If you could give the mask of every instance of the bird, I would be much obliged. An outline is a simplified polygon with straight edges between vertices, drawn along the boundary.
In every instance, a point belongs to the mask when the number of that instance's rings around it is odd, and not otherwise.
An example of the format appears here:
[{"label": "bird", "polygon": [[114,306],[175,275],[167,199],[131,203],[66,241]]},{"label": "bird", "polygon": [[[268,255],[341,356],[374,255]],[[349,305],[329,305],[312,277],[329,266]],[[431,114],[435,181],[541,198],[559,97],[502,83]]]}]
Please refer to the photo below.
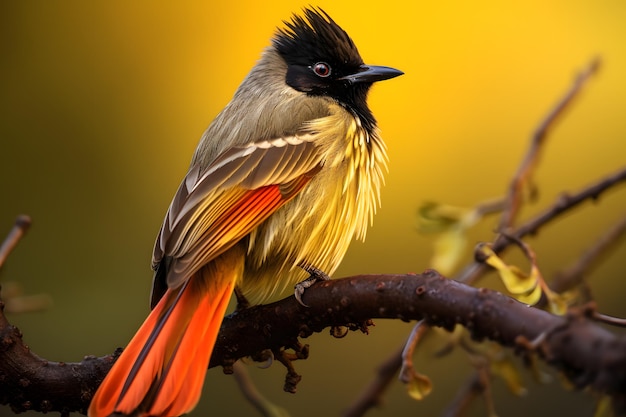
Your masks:
[{"label": "bird", "polygon": [[200,139],[187,172],[171,202],[155,243],[152,260],[154,272],[150,313],[98,388],[87,411],[90,417],[117,415],[167,417],[189,413],[199,400],[207,368],[225,311],[234,291],[250,304],[260,304],[290,288],[300,295],[308,275],[325,277],[335,271],[353,239],[365,239],[366,231],[380,203],[380,192],[388,166],[386,147],[367,102],[368,91],[375,82],[400,76],[403,72],[391,67],[366,65],[349,35],[321,8],[307,7],[280,26],[225,108],[215,118]]}]

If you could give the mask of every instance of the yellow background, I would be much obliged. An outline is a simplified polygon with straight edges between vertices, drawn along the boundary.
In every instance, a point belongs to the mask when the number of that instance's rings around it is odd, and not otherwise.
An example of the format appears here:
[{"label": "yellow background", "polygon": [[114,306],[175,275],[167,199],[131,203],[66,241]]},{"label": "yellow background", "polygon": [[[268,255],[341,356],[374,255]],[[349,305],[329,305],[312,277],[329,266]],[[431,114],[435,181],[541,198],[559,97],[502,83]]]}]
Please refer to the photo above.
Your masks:
[{"label": "yellow background", "polygon": [[[35,225],[2,272],[1,281],[19,281],[27,293],[50,293],[55,303],[49,311],[10,317],[35,352],[51,360],[78,361],[86,354],[104,355],[125,344],[146,314],[151,275],[149,264],[153,240],[202,131],[229,99],[281,21],[308,4],[290,1],[200,2],[49,1],[35,2],[6,1],[0,2],[0,231],[7,232],[17,214],[28,213]],[[366,63],[397,67],[407,74],[375,86],[369,100],[388,144],[391,163],[382,207],[365,243],[354,243],[337,276],[361,273],[422,271],[430,262],[432,238],[416,234],[415,211],[423,199],[468,206],[503,193],[538,122],[568,87],[574,75],[595,56],[602,56],[603,68],[551,135],[535,179],[541,199],[522,214],[527,216],[554,200],[561,190],[575,190],[626,164],[626,3],[621,0],[602,1],[446,2],[320,1],[320,5],[354,38]],[[326,334],[311,336],[311,358],[295,365],[304,378],[296,395],[281,393],[284,371],[279,364],[267,370],[250,369],[263,391],[295,416],[338,415],[359,393],[383,358],[403,343],[412,325],[379,320],[369,336],[354,333],[335,341]],[[576,259],[592,240],[625,214],[626,196],[622,188],[602,196],[598,205],[586,204],[531,239],[546,277]],[[460,353],[444,359],[432,359],[433,342],[418,357],[418,366],[433,378],[436,390],[423,404],[411,401],[397,382],[391,389],[384,405],[369,415],[438,415],[472,368]],[[562,391],[557,381],[544,388],[533,385],[527,399],[513,399],[497,381],[497,411],[506,416],[567,414],[589,416],[594,403],[589,395]],[[624,244],[589,279],[603,312],[624,316]],[[218,415],[254,415],[229,376],[210,370],[204,396],[195,417],[219,408]],[[493,219],[472,232],[471,243],[492,239]],[[480,400],[473,410],[484,416]],[[480,284],[495,285],[493,277]]]}]

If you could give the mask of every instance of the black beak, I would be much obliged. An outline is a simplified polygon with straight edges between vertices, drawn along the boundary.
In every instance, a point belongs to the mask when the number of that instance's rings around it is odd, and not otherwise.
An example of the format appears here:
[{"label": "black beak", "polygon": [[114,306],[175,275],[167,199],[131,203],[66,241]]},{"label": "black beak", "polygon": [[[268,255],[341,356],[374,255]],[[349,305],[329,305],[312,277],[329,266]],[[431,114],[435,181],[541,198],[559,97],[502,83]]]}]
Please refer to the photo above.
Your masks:
[{"label": "black beak", "polygon": [[403,72],[393,68],[382,66],[375,66],[361,65],[356,73],[344,76],[338,79],[344,80],[351,84],[362,83],[372,83],[393,78],[404,74]]}]

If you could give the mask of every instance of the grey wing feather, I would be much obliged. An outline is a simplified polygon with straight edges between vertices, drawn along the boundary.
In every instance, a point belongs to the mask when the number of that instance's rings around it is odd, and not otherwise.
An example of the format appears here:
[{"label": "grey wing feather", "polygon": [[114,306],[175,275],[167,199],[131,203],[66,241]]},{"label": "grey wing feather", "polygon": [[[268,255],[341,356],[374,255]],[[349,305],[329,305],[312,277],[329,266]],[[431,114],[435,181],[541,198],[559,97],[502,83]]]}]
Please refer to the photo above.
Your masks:
[{"label": "grey wing feather", "polygon": [[[323,163],[322,157],[316,149],[313,133],[258,142],[245,147],[234,147],[223,153],[202,172],[197,165],[191,167],[173,199],[166,216],[155,245],[153,256],[153,268],[157,269],[164,258],[170,257],[171,262],[181,261],[178,268],[168,265],[168,272],[160,274],[170,287],[180,285],[200,266],[208,262],[229,247],[222,244],[215,246],[215,240],[205,233],[211,226],[213,221],[231,207],[231,199],[236,199],[238,195],[234,190],[251,190],[274,184],[284,184],[319,168]],[[233,244],[244,236],[233,236]],[[194,262],[185,262],[185,257],[190,261],[193,257]],[[197,237],[202,237],[202,241],[198,241]],[[200,228],[205,230],[194,230]]]}]

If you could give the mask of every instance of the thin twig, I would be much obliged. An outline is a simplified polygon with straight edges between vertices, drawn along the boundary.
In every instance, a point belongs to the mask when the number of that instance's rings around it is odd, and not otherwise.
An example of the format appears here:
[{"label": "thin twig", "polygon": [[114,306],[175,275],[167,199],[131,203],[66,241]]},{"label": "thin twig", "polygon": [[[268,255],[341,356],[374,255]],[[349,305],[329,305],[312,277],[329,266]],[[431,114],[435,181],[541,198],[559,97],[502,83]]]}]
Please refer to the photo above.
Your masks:
[{"label": "thin twig", "polygon": [[469,409],[470,406],[477,397],[483,394],[485,387],[483,382],[484,378],[480,371],[476,370],[466,381],[458,391],[454,399],[451,400],[442,414],[442,417],[457,417],[465,415]]},{"label": "thin twig", "polygon": [[289,413],[284,409],[272,403],[261,394],[250,377],[248,371],[243,363],[238,361],[233,364],[233,375],[241,391],[245,397],[259,412],[263,417],[288,417]]},{"label": "thin twig", "polygon": [[577,259],[575,263],[566,269],[555,274],[555,276],[550,286],[556,293],[561,293],[575,287],[580,284],[587,275],[592,267],[597,264],[601,257],[608,255],[611,250],[617,246],[617,245],[626,234],[626,217],[624,217],[615,224],[599,238]]},{"label": "thin twig", "polygon": [[26,232],[30,226],[31,220],[29,216],[23,215],[17,216],[17,218],[12,229],[11,230],[0,247],[0,269],[3,265],[7,258],[23,236]]},{"label": "thin twig", "polygon": [[486,409],[487,409],[487,415],[490,417],[496,417],[495,404],[492,391],[492,378],[491,373],[488,366],[483,366],[478,369],[478,373],[481,380],[481,383],[483,386],[482,394]]},{"label": "thin twig", "polygon": [[414,327],[411,332],[402,352],[402,364],[399,378],[404,383],[409,383],[412,379],[414,374],[413,355],[416,347],[423,337],[431,328],[421,319]]},{"label": "thin twig", "polygon": [[576,77],[571,87],[540,123],[532,136],[530,145],[525,156],[522,161],[510,184],[506,200],[505,210],[503,211],[498,230],[505,231],[513,226],[516,217],[522,202],[522,190],[524,185],[530,178],[533,170],[537,164],[539,159],[541,150],[549,131],[555,124],[555,123],[579,94],[586,83],[598,70],[600,66],[600,60],[596,58],[589,64],[587,68]]},{"label": "thin twig", "polygon": [[404,345],[378,366],[376,376],[367,387],[363,390],[361,395],[342,413],[342,417],[361,417],[370,409],[380,404],[382,396],[395,377],[402,363],[402,354]]},{"label": "thin twig", "polygon": [[498,198],[495,199],[484,201],[475,207],[475,211],[479,217],[483,217],[487,215],[497,213],[503,211],[506,206],[506,198]]},{"label": "thin twig", "polygon": [[[509,232],[508,234],[518,239],[537,233],[539,229],[547,224],[563,213],[568,211],[576,207],[587,200],[597,200],[602,193],[621,183],[626,182],[626,166],[619,170],[587,186],[574,194],[563,194],[557,198],[553,204],[541,212],[525,222],[514,230]],[[489,269],[484,264],[477,262],[473,262],[453,278],[456,280],[470,285]],[[496,240],[491,248],[496,254],[500,254],[512,243],[510,239],[503,237]]]},{"label": "thin twig", "polygon": [[[613,173],[592,183],[575,194],[569,195],[565,193],[558,197],[554,204],[519,227],[511,234],[519,238],[536,233],[539,229],[559,215],[571,209],[588,200],[597,201],[602,193],[621,183],[626,181],[626,167],[623,167]],[[494,251],[500,251],[506,244],[502,243],[502,247],[494,243]]]},{"label": "thin twig", "polygon": [[[481,206],[479,213],[484,214],[501,211],[502,215],[499,230],[506,230],[511,227],[519,209],[523,184],[529,177],[532,170],[538,161],[539,151],[550,129],[558,118],[565,110],[579,93],[586,82],[600,67],[600,59],[595,59],[575,80],[572,86],[551,111],[546,116],[539,125],[532,138],[530,146],[513,179],[506,197]],[[487,271],[487,267],[483,264],[475,262],[468,265],[455,279],[471,285],[479,277]],[[495,242],[500,249],[494,248],[495,252],[501,251],[510,244],[510,240],[499,237]],[[362,397],[366,396],[371,386],[377,384],[374,380]],[[519,239],[526,234],[511,233]],[[375,395],[379,396],[383,394],[377,391]]]},{"label": "thin twig", "polygon": [[[507,196],[504,210],[500,221],[499,230],[504,231],[511,228],[521,205],[522,188],[524,184],[530,177],[539,160],[541,148],[550,129],[569,106],[578,95],[582,88],[591,76],[597,72],[600,62],[596,58],[575,80],[571,88],[539,125],[532,138],[531,143],[526,155],[511,182]],[[479,388],[484,389],[480,376],[476,373],[452,403],[457,405],[448,409],[445,416],[456,416],[466,409],[477,394],[474,390]],[[463,282],[472,283],[487,269],[484,265],[474,263],[464,270],[457,279]],[[501,236],[496,241],[502,249],[496,248],[496,253],[509,245],[512,240],[506,239]],[[512,233],[515,237],[513,241],[525,236],[524,227],[520,227],[516,233]],[[539,224],[532,221],[526,223],[528,231],[538,228]],[[550,217],[542,216],[537,216],[537,220],[543,218],[547,222]],[[557,210],[547,210],[557,215]],[[580,202],[576,199],[572,199],[573,204]],[[553,207],[559,206],[558,200]],[[537,227],[533,227],[533,223],[537,224]]]},{"label": "thin twig", "polygon": [[379,366],[376,377],[362,393],[360,397],[344,412],[343,417],[359,417],[365,414],[367,410],[379,404],[382,396],[396,374],[400,373],[399,377],[402,382],[408,383],[414,372],[412,356],[417,343],[420,341],[430,328],[424,321],[419,321],[414,327],[406,343],[396,351]]},{"label": "thin twig", "polygon": [[626,319],[603,314],[596,312],[591,316],[594,320],[601,322],[611,325],[621,327],[626,327]]}]

